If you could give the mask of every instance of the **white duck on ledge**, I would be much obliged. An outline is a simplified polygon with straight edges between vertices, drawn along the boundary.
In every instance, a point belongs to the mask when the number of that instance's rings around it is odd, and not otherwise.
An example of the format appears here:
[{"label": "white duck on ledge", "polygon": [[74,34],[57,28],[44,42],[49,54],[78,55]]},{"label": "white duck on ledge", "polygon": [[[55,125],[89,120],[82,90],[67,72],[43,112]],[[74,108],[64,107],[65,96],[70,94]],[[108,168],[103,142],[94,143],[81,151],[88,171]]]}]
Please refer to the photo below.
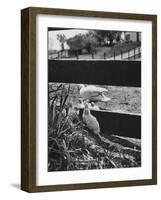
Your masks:
[{"label": "white duck on ledge", "polygon": [[107,97],[107,95],[106,97],[104,93],[108,91],[106,88],[102,88],[97,86],[91,85],[86,86],[82,84],[79,85],[80,90],[80,94],[81,96],[84,100],[88,100],[94,102],[106,102],[110,100],[111,99]]}]

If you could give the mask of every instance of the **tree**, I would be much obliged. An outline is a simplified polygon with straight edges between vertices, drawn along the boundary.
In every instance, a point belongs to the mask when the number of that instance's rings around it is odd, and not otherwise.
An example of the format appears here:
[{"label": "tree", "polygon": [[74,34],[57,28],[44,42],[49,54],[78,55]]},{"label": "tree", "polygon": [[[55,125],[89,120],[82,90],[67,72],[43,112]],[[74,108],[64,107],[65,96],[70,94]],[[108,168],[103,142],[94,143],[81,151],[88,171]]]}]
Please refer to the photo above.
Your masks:
[{"label": "tree", "polygon": [[105,39],[107,35],[107,31],[101,30],[96,30],[92,31],[93,33],[93,35],[97,40],[99,44],[99,46],[101,46],[103,42],[104,44],[105,40]]},{"label": "tree", "polygon": [[116,42],[119,42],[121,39],[121,32],[117,32],[116,36],[115,40],[116,38]]},{"label": "tree", "polygon": [[105,41],[108,40],[109,40],[109,45],[112,46],[113,44],[114,39],[115,39],[119,40],[120,36],[120,31],[116,31],[100,30],[94,30],[93,33],[95,37],[99,43],[100,47],[102,44],[102,42],[105,46]]},{"label": "tree", "polygon": [[118,31],[107,31],[107,36],[109,40],[110,44],[109,42],[109,46],[112,46],[113,44],[114,39],[116,39],[119,33]]},{"label": "tree", "polygon": [[76,52],[81,51],[79,50],[85,49],[89,52],[87,53],[92,53],[98,45],[98,43],[96,39],[92,33],[90,32],[89,32],[85,34],[78,34],[73,37],[72,37],[67,40],[67,44],[69,45],[70,49]]},{"label": "tree", "polygon": [[70,49],[76,51],[82,49],[85,44],[84,43],[84,35],[82,34],[79,34],[75,35],[76,36],[69,38],[67,41],[68,46],[69,44]]},{"label": "tree", "polygon": [[96,49],[97,45],[98,47],[99,42],[98,42],[96,37],[94,36],[93,32],[90,32],[90,31],[85,35],[84,42],[85,46],[84,47],[88,52],[89,53],[94,53]]},{"label": "tree", "polygon": [[67,39],[65,35],[63,34],[57,34],[57,41],[58,39],[61,44],[61,50],[64,51],[64,45]]}]

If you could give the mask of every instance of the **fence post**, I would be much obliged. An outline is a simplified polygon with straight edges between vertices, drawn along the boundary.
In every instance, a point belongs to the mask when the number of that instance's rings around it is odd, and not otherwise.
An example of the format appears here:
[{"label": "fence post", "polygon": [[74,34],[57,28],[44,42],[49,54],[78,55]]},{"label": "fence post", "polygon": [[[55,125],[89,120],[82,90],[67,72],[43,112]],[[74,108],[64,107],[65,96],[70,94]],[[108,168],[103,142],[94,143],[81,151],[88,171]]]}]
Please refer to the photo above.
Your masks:
[{"label": "fence post", "polygon": [[128,50],[128,61],[130,57],[130,50]]},{"label": "fence post", "polygon": [[123,52],[121,50],[121,60],[123,60]]},{"label": "fence post", "polygon": [[141,53],[140,46],[138,49],[138,55],[140,58]]},{"label": "fence post", "polygon": [[134,49],[134,60],[135,58],[135,47]]},{"label": "fence post", "polygon": [[115,61],[115,50],[114,52],[114,57],[113,55]]},{"label": "fence post", "polygon": [[104,55],[104,59],[106,59],[106,53],[104,51],[103,57]]},{"label": "fence post", "polygon": [[79,55],[77,51],[76,53],[76,59],[78,60],[79,59]]},{"label": "fence post", "polygon": [[93,60],[94,58],[94,53],[92,52],[91,54]]}]

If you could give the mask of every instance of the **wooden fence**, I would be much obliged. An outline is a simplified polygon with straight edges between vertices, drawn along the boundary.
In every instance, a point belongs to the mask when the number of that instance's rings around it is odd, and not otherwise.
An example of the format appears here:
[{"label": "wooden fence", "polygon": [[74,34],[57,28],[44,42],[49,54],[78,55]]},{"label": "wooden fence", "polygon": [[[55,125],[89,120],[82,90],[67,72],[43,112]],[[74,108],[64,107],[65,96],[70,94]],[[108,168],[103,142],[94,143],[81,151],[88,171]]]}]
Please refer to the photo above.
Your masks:
[{"label": "wooden fence", "polygon": [[[133,60],[140,59],[141,57],[141,47],[139,46],[137,47],[136,47],[127,51],[114,51],[110,57],[109,56],[106,52],[102,53],[103,54],[98,56],[101,57],[98,59],[103,60]],[[69,56],[69,51],[67,50],[63,50],[65,51],[61,51],[54,54],[49,55],[49,59],[54,59],[59,60],[64,59],[68,59],[83,60],[83,57],[81,56],[85,56],[86,58],[86,55],[79,54],[78,52],[74,55],[73,53],[73,56]],[[92,53],[88,55],[89,58],[87,59],[97,60],[98,55],[94,53]]]},{"label": "wooden fence", "polygon": [[141,58],[141,47],[137,47],[135,48],[134,48],[130,50],[129,50],[126,52],[124,52],[120,51],[120,52],[116,54],[116,52],[113,53],[113,57],[111,57],[111,59],[116,60],[134,60],[140,58]]}]

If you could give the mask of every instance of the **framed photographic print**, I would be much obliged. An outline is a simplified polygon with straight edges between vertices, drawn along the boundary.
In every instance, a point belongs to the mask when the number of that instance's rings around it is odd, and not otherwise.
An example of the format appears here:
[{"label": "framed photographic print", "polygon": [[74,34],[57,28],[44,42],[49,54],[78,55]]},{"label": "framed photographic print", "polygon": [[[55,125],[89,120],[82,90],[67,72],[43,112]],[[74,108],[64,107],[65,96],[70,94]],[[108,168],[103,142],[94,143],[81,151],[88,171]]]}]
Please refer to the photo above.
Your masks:
[{"label": "framed photographic print", "polygon": [[21,80],[21,108],[22,112],[21,133],[21,189],[30,192],[84,189],[144,185],[153,185],[157,183],[157,60],[157,15],[151,15],[73,10],[46,8],[35,8],[31,7],[21,10],[21,69],[22,73]]}]

